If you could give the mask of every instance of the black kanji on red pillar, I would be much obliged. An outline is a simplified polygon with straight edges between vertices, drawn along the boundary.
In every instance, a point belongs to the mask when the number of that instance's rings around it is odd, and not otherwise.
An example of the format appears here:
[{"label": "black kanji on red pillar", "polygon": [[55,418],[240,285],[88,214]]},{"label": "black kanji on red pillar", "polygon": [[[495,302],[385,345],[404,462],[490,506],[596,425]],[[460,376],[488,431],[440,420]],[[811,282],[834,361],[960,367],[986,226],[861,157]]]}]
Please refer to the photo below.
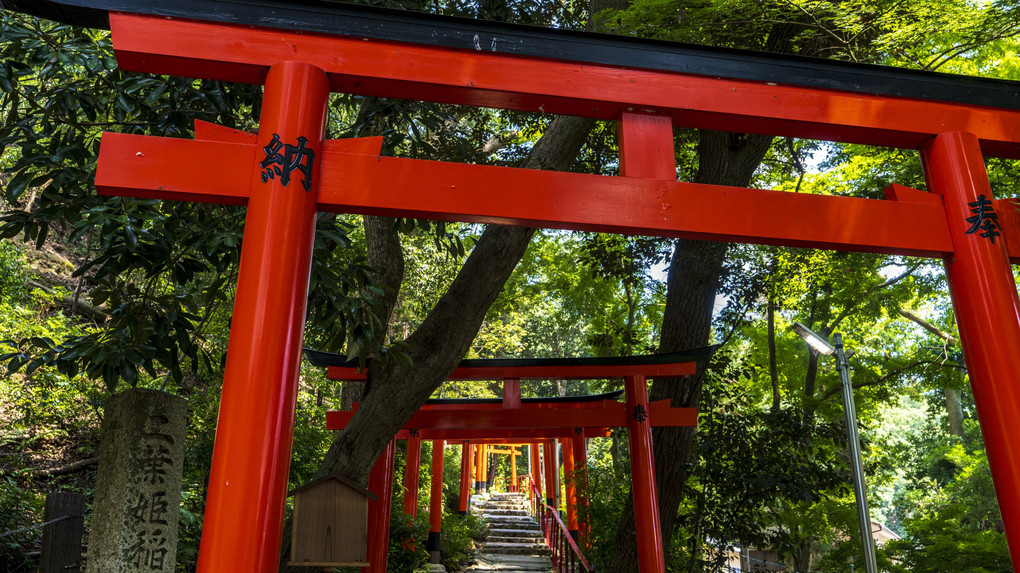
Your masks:
[{"label": "black kanji on red pillar", "polygon": [[1000,227],[997,219],[997,215],[994,211],[991,201],[982,194],[977,196],[977,201],[968,204],[974,216],[966,218],[967,223],[971,223],[971,227],[966,231],[966,234],[972,234],[981,230],[980,236],[984,238],[988,238],[994,245],[996,236],[1000,236]]},{"label": "black kanji on red pillar", "polygon": [[263,184],[279,175],[281,183],[285,186],[289,185],[291,173],[296,170],[303,174],[302,185],[307,193],[311,190],[313,162],[315,154],[313,150],[306,147],[308,140],[304,137],[297,137],[297,145],[285,144],[281,142],[278,134],[273,134],[272,140],[264,148],[265,158],[259,163],[262,169],[261,178]]},{"label": "black kanji on red pillar", "polygon": [[632,416],[634,420],[640,423],[644,421],[647,417],[647,411],[643,404],[639,404],[634,407]]}]

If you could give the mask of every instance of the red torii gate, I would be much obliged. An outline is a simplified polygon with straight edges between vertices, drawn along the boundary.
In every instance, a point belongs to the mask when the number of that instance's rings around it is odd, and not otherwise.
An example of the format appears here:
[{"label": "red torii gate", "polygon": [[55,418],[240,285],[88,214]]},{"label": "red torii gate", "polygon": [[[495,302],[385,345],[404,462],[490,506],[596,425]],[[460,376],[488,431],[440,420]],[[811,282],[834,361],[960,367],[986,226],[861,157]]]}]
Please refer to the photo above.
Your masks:
[{"label": "red torii gate", "polygon": [[[667,400],[648,403],[646,381],[650,377],[677,377],[694,374],[697,360],[707,359],[714,351],[715,346],[683,352],[646,356],[614,358],[516,359],[464,360],[447,378],[451,380],[504,380],[502,400],[437,400],[426,404],[406,422],[397,437],[420,438],[429,435],[438,445],[449,439],[468,439],[463,432],[474,432],[475,439],[518,440],[544,438],[546,446],[553,444],[549,438],[571,438],[575,435],[605,435],[608,427],[626,427],[628,431],[639,565],[642,571],[665,571],[651,443],[651,427],[656,426],[696,426],[698,417],[694,408],[672,408]],[[625,403],[609,400],[582,400],[575,398],[543,398],[521,399],[520,379],[603,379],[624,378]],[[335,380],[355,381],[368,379],[371,369],[361,370],[341,356],[309,351],[313,364],[328,365],[328,377]],[[369,528],[369,572],[384,573],[386,558],[386,526],[378,524],[381,514]],[[555,447],[546,448],[547,501],[555,508],[559,496],[556,476]],[[343,429],[357,411],[327,411],[327,429]],[[576,531],[575,496],[568,490],[570,526]],[[434,537],[430,532],[430,550],[438,551],[438,523],[433,522]],[[393,466],[393,461],[381,457],[376,466]],[[378,482],[369,486],[383,491],[389,485]],[[379,506],[388,506],[389,500],[380,495]],[[437,518],[434,507],[430,518]]]},{"label": "red torii gate", "polygon": [[[258,136],[200,125],[194,141],[108,133],[103,138],[95,186],[101,193],[249,206],[199,561],[202,573],[236,570],[265,573],[276,569],[287,479],[315,211],[336,211],[708,239],[943,258],[1013,564],[1020,565],[1020,387],[1014,382],[1020,355],[1020,305],[1009,262],[1020,257],[1017,211],[993,199],[982,155],[1020,158],[1020,115],[1015,84],[847,64],[705,49],[634,40],[469,23],[364,8],[376,20],[370,26],[357,19],[336,36],[327,27],[342,24],[333,13],[358,14],[361,9],[325,4],[298,6],[267,0],[249,5],[183,0],[170,4],[143,0],[41,0],[28,7],[6,0],[18,8],[110,26],[118,62],[124,69],[266,85]],[[324,142],[325,104],[330,90],[619,120],[621,177],[608,177],[380,157],[378,138]],[[676,182],[672,135],[673,125],[920,149],[930,194],[892,185],[885,201],[798,194]],[[216,168],[191,170],[181,165],[203,165],[212,158]],[[400,22],[400,30],[383,29],[388,18]]]}]

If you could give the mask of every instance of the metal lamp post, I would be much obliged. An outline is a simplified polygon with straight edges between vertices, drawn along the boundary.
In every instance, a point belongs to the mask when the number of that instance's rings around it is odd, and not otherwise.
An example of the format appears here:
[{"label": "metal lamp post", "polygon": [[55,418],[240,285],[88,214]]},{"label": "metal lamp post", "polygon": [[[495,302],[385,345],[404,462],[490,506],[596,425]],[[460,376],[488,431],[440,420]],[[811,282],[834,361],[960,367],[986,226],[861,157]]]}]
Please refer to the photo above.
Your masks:
[{"label": "metal lamp post", "polygon": [[825,355],[835,355],[840,378],[852,470],[852,480],[857,506],[866,573],[877,573],[875,547],[872,533],[858,432],[855,405],[849,371],[849,363],[844,352],[841,334],[837,333],[833,334],[834,345],[829,343],[825,338],[811,330],[798,321],[792,327],[815,351]]}]

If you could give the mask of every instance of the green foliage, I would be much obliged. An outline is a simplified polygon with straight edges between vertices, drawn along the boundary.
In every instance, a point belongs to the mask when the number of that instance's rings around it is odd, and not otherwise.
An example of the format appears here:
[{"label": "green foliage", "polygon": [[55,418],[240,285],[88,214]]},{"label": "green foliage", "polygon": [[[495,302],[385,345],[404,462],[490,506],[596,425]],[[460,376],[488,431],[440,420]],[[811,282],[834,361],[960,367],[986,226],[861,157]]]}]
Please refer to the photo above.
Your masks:
[{"label": "green foliage", "polygon": [[16,245],[9,241],[0,241],[0,304],[16,304],[26,295],[26,263],[23,255]]},{"label": "green foliage", "polygon": [[470,563],[476,543],[484,539],[486,533],[485,524],[479,517],[470,514],[464,515],[450,514],[444,516],[442,523],[442,532],[440,540],[440,549],[443,563],[448,571],[463,570]]},{"label": "green foliage", "polygon": [[1013,571],[1005,538],[1001,531],[976,529],[967,519],[969,509],[964,503],[950,503],[929,516],[907,519],[904,524],[907,534],[905,539],[890,541],[882,552],[892,561],[888,569],[893,573],[939,573],[946,572],[981,573],[1008,573]]},{"label": "green foliage", "polygon": [[[36,528],[21,532],[14,532],[27,526],[42,522],[44,497],[23,487],[14,479],[8,476],[0,475],[0,536],[0,571],[7,573],[17,573],[33,571],[33,560],[28,556],[40,534],[40,530]],[[7,446],[8,442],[4,441],[0,444]]]},{"label": "green foliage", "polygon": [[[704,562],[702,566],[719,566],[726,546],[742,544],[776,550],[781,555],[796,555],[802,548],[819,539],[832,524],[816,523],[803,529],[787,526],[789,515],[805,515],[806,509],[848,490],[848,469],[836,453],[845,446],[843,431],[838,424],[803,420],[802,412],[794,408],[765,411],[755,408],[754,393],[746,391],[753,381],[753,374],[739,358],[724,354],[717,358],[705,390],[699,422],[698,461],[689,480],[689,508],[682,509],[677,536],[687,547],[688,560]],[[707,546],[710,538],[716,547]]]},{"label": "green foliage", "polygon": [[[232,286],[236,281],[244,210],[220,205],[97,197],[92,182],[101,130],[178,137],[190,136],[194,119],[253,131],[261,95],[260,87],[126,73],[117,69],[107,35],[4,12],[0,21],[5,81],[0,82],[0,146],[17,151],[5,154],[0,168],[11,176],[4,193],[9,208],[0,219],[0,237],[21,235],[41,247],[53,231],[74,250],[81,293],[109,317],[99,328],[64,338],[35,337],[12,341],[6,359],[11,372],[49,365],[72,379],[81,371],[91,378],[102,378],[110,392],[122,382],[133,386],[153,378],[183,384],[185,374],[200,378],[219,368],[225,345],[214,325],[230,310]],[[310,321],[332,349],[352,331],[353,340],[374,340],[385,327],[377,317],[376,293],[370,288],[363,257],[351,256],[350,223],[338,217],[321,217],[317,229]],[[186,165],[181,169],[204,169],[208,166]],[[370,343],[363,351],[371,353],[378,347]]]},{"label": "green foliage", "polygon": [[387,561],[387,571],[395,573],[411,573],[423,567],[430,560],[426,545],[429,529],[428,515],[413,518],[403,512],[402,500],[400,496],[394,495],[391,511],[388,554]]}]

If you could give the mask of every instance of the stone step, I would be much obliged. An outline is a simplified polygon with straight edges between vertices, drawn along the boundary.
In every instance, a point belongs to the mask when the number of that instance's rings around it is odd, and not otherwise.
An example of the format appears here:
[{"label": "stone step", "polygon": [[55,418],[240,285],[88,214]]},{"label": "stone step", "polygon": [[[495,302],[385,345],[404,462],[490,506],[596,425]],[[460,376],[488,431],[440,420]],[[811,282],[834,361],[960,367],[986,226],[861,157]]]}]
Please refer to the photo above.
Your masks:
[{"label": "stone step", "polygon": [[489,513],[487,512],[482,514],[482,518],[487,520],[506,521],[534,521],[532,517],[527,512],[513,513]]},{"label": "stone step", "polygon": [[532,556],[547,556],[551,555],[551,551],[549,547],[543,543],[539,544],[501,543],[488,542],[488,541],[483,544],[481,549],[483,553],[496,554],[531,555]]},{"label": "stone step", "polygon": [[541,557],[521,555],[497,554],[483,554],[476,556],[475,562],[467,569],[467,573],[488,573],[492,572],[505,573],[552,573],[553,569],[549,557]]},{"label": "stone step", "polygon": [[490,522],[486,525],[492,530],[507,530],[530,531],[534,535],[541,535],[541,526],[536,523],[517,523],[495,522]]},{"label": "stone step", "polygon": [[486,542],[501,543],[512,543],[525,544],[544,543],[544,539],[541,535],[527,536],[529,537],[519,536],[507,536],[491,535],[491,534],[486,537]]},{"label": "stone step", "polygon": [[490,528],[488,531],[488,537],[502,537],[525,538],[541,538],[542,534],[540,528],[536,529],[503,528]]},{"label": "stone step", "polygon": [[486,508],[485,515],[504,516],[513,516],[530,517],[529,512],[523,509],[495,508]]},{"label": "stone step", "polygon": [[530,514],[504,515],[486,513],[482,514],[482,518],[487,521],[512,523],[519,522],[523,523],[532,522],[537,522]]},{"label": "stone step", "polygon": [[465,573],[552,573],[551,551],[546,544],[539,525],[529,514],[529,502],[526,494],[516,493],[489,493],[481,501],[478,496],[472,497],[472,512],[484,520],[488,528],[486,540],[478,550],[474,561]]}]

